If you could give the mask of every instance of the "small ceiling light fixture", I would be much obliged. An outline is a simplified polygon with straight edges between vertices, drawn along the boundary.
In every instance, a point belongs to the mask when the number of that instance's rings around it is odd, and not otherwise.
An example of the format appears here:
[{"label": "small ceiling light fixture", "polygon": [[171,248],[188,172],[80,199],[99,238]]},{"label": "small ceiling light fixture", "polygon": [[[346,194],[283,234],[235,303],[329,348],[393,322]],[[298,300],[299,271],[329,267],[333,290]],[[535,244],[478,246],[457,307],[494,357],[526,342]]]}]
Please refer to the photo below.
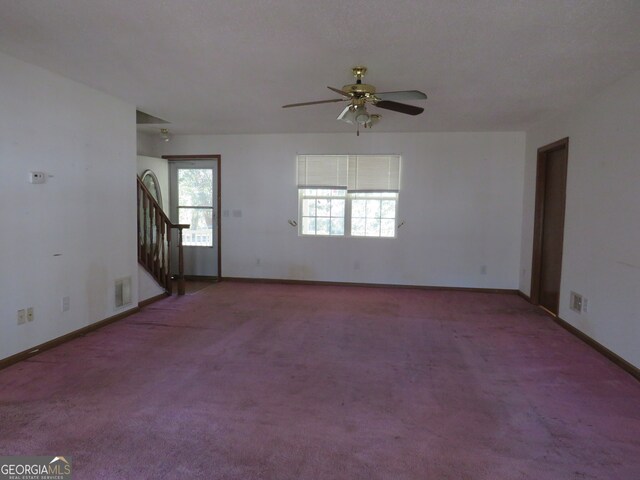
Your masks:
[{"label": "small ceiling light fixture", "polygon": [[369,122],[370,118],[370,116],[366,109],[366,107],[362,106],[364,107],[359,108],[356,114],[355,121],[359,124],[365,126]]},{"label": "small ceiling light fixture", "polygon": [[161,139],[165,142],[169,142],[171,139],[169,132],[170,131],[166,128],[161,128],[160,131],[160,135]]},{"label": "small ceiling light fixture", "polygon": [[377,114],[370,114],[367,110],[365,105],[348,105],[339,116],[338,119],[347,123],[357,126],[357,135],[359,135],[359,130],[361,126],[364,128],[370,128],[380,120],[381,115]]}]

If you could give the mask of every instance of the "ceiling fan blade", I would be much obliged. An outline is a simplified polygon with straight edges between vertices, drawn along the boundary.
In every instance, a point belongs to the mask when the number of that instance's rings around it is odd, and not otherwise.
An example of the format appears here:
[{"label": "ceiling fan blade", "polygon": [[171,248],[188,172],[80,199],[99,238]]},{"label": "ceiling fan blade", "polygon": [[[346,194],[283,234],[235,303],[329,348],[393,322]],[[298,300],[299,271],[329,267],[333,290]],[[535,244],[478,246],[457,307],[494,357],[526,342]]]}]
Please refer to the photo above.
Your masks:
[{"label": "ceiling fan blade", "polygon": [[392,101],[387,101],[385,100],[374,103],[377,107],[402,113],[410,115],[417,115],[421,114],[424,110],[424,108]]},{"label": "ceiling fan blade", "polygon": [[343,90],[328,86],[327,88],[335,92],[348,98],[351,98],[351,95],[348,93],[343,91]]},{"label": "ceiling fan blade", "polygon": [[405,91],[385,92],[377,93],[374,95],[381,100],[399,101],[412,100],[420,100],[427,99],[427,95],[421,91],[413,90],[409,90]]},{"label": "ceiling fan blade", "polygon": [[341,98],[340,99],[336,99],[317,101],[298,103],[285,105],[281,108],[286,108],[303,106],[319,104],[341,102],[345,100]]}]

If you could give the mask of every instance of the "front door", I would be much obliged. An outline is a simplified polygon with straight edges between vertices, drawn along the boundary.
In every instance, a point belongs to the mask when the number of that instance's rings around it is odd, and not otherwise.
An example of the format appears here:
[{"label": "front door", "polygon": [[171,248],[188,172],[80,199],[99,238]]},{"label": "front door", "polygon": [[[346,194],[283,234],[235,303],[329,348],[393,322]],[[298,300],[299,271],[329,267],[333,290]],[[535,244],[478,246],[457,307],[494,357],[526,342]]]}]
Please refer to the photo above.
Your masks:
[{"label": "front door", "polygon": [[[170,215],[172,223],[189,224],[190,228],[183,230],[184,261],[184,276],[211,277],[218,277],[218,234],[217,230],[218,194],[218,160],[211,159],[203,160],[186,160],[170,161]],[[174,233],[172,245],[172,274],[177,273],[178,267],[177,242],[177,235]]]},{"label": "front door", "polygon": [[534,244],[532,290],[532,301],[540,305],[555,315],[559,313],[561,273],[562,260],[567,170],[568,146],[568,139],[564,139],[539,149],[538,153],[536,205],[536,216]]}]

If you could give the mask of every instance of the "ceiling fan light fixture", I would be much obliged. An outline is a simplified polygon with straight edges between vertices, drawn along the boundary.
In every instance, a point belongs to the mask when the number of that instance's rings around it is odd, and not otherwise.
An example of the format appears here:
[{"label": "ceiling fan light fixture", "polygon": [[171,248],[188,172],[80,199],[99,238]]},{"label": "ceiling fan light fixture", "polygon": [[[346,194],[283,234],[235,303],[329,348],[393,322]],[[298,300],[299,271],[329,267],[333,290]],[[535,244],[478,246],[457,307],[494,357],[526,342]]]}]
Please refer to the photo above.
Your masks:
[{"label": "ceiling fan light fixture", "polygon": [[357,112],[356,108],[352,105],[348,105],[341,113],[338,117],[337,119],[345,122],[351,124],[355,124],[356,122],[356,118]]},{"label": "ceiling fan light fixture", "polygon": [[371,114],[370,116],[369,114],[369,119],[367,123],[363,126],[365,126],[365,128],[370,128],[377,123],[378,123],[381,117],[381,115],[377,114]]},{"label": "ceiling fan light fixture", "polygon": [[171,139],[171,138],[169,134],[169,130],[166,128],[161,128],[160,131],[160,135],[161,139],[165,142],[169,142]]},{"label": "ceiling fan light fixture", "polygon": [[355,118],[356,122],[361,125],[365,125],[369,122],[371,117],[364,106],[356,109],[357,111]]}]

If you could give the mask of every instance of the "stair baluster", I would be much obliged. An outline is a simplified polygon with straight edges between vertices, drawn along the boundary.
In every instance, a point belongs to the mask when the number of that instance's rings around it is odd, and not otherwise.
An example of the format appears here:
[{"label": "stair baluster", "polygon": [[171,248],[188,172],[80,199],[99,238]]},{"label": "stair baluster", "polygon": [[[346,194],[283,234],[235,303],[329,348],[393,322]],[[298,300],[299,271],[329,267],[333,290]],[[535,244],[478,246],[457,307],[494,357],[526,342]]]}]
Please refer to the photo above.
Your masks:
[{"label": "stair baluster", "polygon": [[184,260],[182,236],[183,229],[190,227],[186,224],[173,224],[141,180],[137,177],[137,194],[138,216],[137,220],[138,236],[138,261],[168,293],[172,294],[171,259],[171,238],[172,229],[178,229],[178,273],[176,277],[178,284],[178,294],[183,296],[185,292],[184,275]]}]

